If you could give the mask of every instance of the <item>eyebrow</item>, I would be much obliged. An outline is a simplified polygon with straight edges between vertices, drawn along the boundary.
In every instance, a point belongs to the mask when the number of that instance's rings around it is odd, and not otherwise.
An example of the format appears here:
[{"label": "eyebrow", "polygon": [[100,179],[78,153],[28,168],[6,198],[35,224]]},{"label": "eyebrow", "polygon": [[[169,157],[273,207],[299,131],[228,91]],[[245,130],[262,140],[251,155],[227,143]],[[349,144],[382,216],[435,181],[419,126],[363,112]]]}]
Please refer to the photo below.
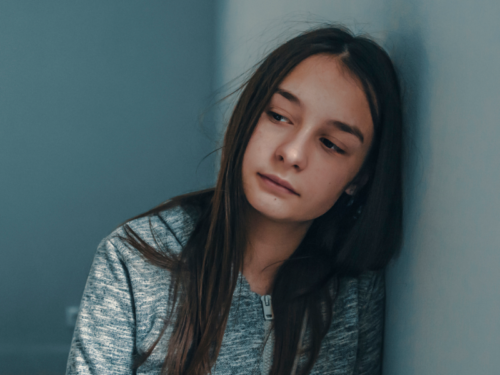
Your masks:
[{"label": "eyebrow", "polygon": [[[330,120],[327,124],[334,126],[340,130],[356,136],[362,144],[364,141],[364,137],[362,133],[358,127],[351,125],[345,123],[337,120]],[[288,100],[292,103],[302,107],[302,103],[299,98],[290,92],[285,90],[279,87],[275,93],[282,95],[281,96]]]}]

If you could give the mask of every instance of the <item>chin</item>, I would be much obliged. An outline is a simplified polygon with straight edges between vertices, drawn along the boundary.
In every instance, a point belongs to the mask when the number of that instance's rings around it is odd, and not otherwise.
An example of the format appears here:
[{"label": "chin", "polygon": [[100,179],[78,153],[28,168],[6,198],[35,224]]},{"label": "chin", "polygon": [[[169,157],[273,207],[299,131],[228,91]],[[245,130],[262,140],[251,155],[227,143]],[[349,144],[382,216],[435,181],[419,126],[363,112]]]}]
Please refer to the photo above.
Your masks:
[{"label": "chin", "polygon": [[258,204],[253,204],[250,200],[249,203],[252,209],[259,214],[265,217],[269,220],[279,222],[294,222],[303,221],[296,217],[296,212],[288,207],[283,207],[281,202],[277,202],[278,198],[276,198],[276,202],[274,199],[268,200],[259,200]]}]

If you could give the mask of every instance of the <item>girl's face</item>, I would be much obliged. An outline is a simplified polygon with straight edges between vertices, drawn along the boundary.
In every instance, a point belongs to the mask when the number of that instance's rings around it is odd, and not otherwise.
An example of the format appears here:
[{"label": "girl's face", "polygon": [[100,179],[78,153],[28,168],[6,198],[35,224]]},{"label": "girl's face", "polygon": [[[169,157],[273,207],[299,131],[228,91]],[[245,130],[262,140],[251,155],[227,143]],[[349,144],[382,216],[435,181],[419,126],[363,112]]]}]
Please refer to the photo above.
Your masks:
[{"label": "girl's face", "polygon": [[245,151],[242,170],[244,192],[249,203],[254,209],[270,219],[282,222],[308,222],[327,212],[334,204],[343,192],[352,193],[354,187],[349,185],[360,169],[369,150],[373,135],[373,125],[368,102],[360,85],[337,61],[336,57],[325,55],[314,55],[304,60],[283,80],[266,109],[261,115]]}]

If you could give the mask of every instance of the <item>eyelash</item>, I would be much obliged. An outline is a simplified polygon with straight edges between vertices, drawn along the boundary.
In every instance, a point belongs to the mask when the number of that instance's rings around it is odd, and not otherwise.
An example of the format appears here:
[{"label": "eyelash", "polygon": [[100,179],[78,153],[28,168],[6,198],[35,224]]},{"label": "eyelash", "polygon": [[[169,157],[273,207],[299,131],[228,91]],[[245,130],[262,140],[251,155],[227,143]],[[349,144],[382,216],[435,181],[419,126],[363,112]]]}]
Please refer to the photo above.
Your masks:
[{"label": "eyelash", "polygon": [[[345,154],[345,151],[340,148],[335,144],[326,138],[321,138],[321,142],[330,150],[336,152],[340,154]],[[267,111],[268,116],[269,116],[272,121],[281,122],[282,119],[288,120],[289,119],[279,114],[272,111]],[[281,119],[277,119],[278,116]]]},{"label": "eyelash", "polygon": [[271,119],[275,121],[281,122],[283,122],[275,118],[277,117],[281,117],[279,118],[284,119],[288,120],[289,119],[272,111],[267,111],[268,115]]},{"label": "eyelash", "polygon": [[[340,154],[345,154],[345,151],[340,148],[335,144],[329,140],[325,138],[321,138],[322,141],[325,146],[333,151],[337,152]],[[329,144],[331,145],[327,145],[327,143]],[[334,146],[333,148],[331,147]]]}]

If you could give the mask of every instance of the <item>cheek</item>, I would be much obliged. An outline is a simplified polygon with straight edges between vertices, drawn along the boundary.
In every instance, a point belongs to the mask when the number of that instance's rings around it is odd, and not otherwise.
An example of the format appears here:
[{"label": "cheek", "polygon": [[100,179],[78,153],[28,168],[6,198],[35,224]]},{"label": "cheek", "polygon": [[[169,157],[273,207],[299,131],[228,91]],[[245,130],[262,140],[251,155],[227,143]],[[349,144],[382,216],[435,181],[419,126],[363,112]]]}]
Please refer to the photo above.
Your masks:
[{"label": "cheek", "polygon": [[259,162],[258,161],[264,157],[266,152],[269,148],[266,144],[266,138],[261,130],[257,126],[252,135],[247,146],[244,156],[243,165],[245,169],[245,165],[249,166],[254,165]]},{"label": "cheek", "polygon": [[308,181],[314,181],[316,182],[308,185],[310,186],[309,193],[310,201],[311,205],[315,207],[316,210],[323,210],[325,212],[334,205],[337,200],[342,194],[350,181],[348,173],[338,170],[341,168],[334,168],[338,173],[332,173],[332,167],[325,169],[316,170],[313,177],[312,175],[307,178]]},{"label": "cheek", "polygon": [[243,160],[242,167],[243,183],[246,184],[251,176],[256,173],[262,157],[262,146],[261,135],[257,128],[252,135],[246,148]]},{"label": "cheek", "polygon": [[258,123],[256,127],[254,130],[249,142],[248,146],[250,146],[254,149],[258,149],[261,148],[263,143],[265,142],[266,138],[262,129],[262,125],[260,127]]},{"label": "cheek", "polygon": [[318,180],[318,183],[312,186],[314,190],[313,195],[314,199],[317,200],[318,204],[323,207],[328,207],[328,210],[334,204],[343,191],[343,184],[339,181],[328,179],[325,181]]}]

